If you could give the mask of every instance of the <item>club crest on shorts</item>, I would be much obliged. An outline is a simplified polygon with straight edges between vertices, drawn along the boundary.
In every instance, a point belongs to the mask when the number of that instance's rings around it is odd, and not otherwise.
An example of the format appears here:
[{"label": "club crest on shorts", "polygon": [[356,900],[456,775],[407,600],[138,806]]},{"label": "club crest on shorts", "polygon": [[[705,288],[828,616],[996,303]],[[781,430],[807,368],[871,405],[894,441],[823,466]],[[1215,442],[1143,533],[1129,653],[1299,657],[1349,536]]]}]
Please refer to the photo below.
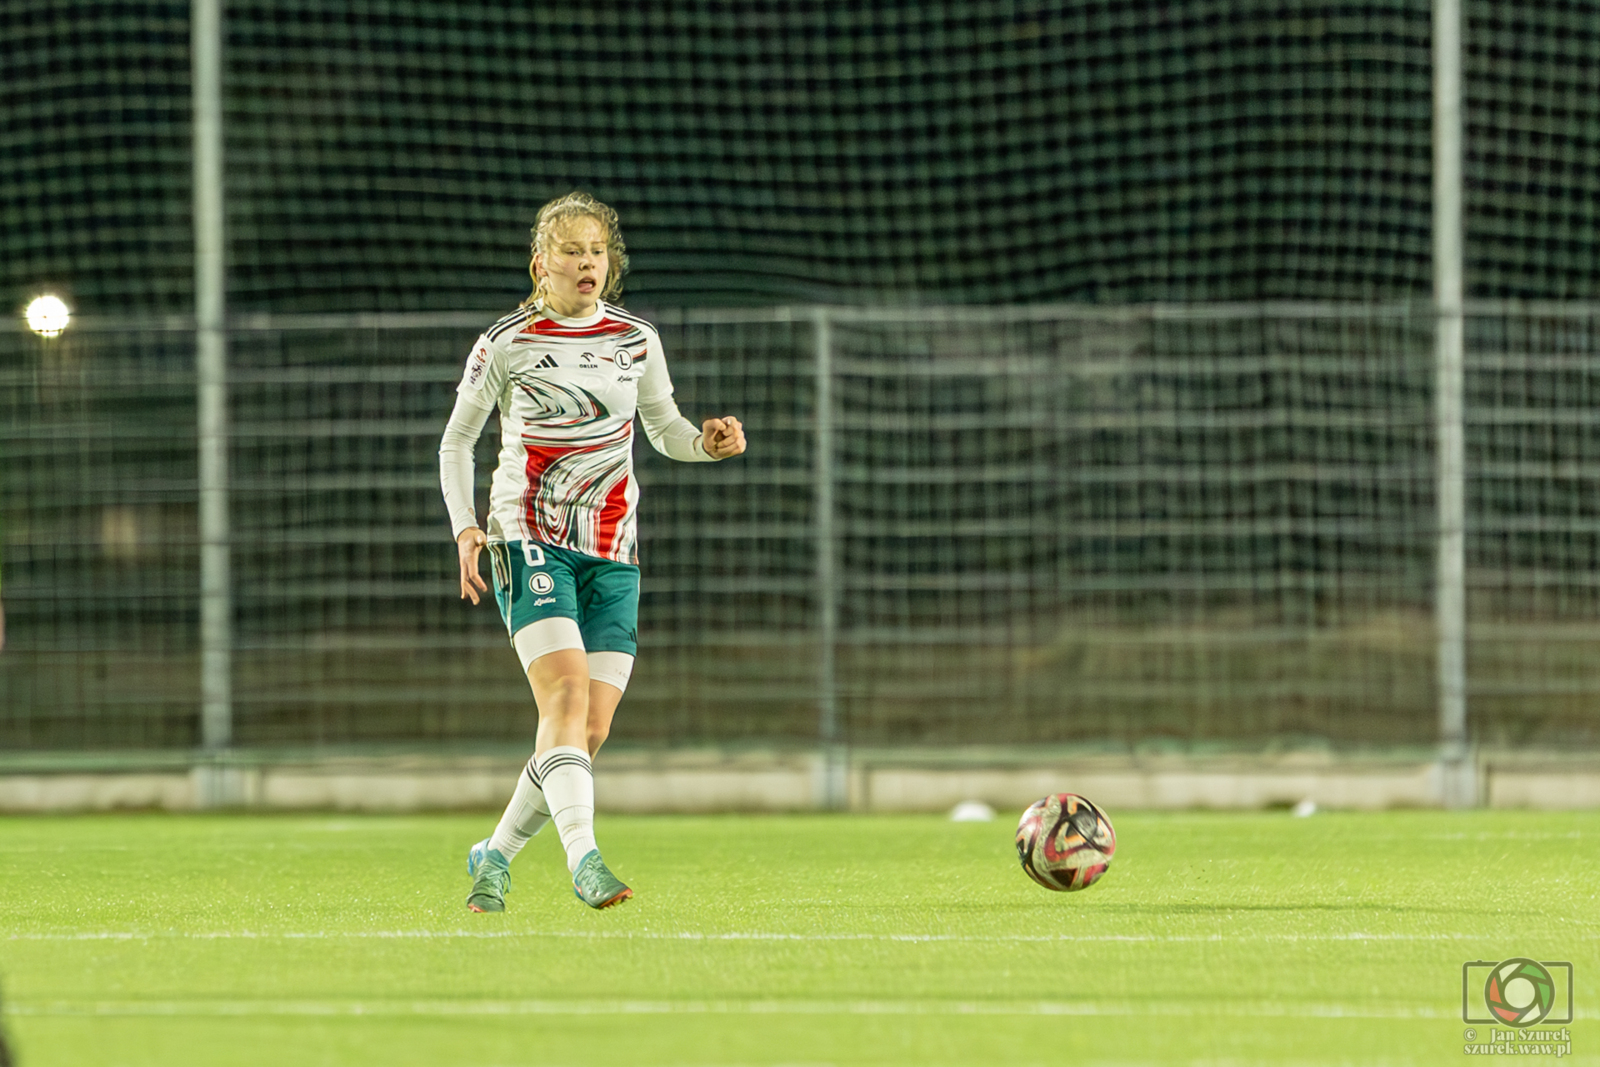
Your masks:
[{"label": "club crest on shorts", "polygon": [[544,571],[533,573],[529,580],[529,588],[535,595],[542,595],[550,593],[553,589],[554,585],[553,579]]}]

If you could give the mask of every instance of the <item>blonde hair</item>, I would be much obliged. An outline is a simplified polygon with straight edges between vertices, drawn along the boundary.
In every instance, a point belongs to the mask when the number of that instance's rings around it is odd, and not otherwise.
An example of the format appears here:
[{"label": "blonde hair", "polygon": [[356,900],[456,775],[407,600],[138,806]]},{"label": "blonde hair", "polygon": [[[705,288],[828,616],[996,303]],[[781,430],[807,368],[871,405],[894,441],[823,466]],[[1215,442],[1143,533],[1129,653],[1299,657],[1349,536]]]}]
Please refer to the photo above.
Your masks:
[{"label": "blonde hair", "polygon": [[[530,255],[550,254],[554,249],[559,231],[564,230],[573,222],[585,218],[597,221],[605,232],[608,256],[608,273],[600,299],[618,305],[622,289],[622,279],[629,263],[616,211],[585,192],[575,191],[550,201],[541,208],[530,232]],[[522,306],[534,306],[546,297],[546,280],[536,277],[533,290]]]}]

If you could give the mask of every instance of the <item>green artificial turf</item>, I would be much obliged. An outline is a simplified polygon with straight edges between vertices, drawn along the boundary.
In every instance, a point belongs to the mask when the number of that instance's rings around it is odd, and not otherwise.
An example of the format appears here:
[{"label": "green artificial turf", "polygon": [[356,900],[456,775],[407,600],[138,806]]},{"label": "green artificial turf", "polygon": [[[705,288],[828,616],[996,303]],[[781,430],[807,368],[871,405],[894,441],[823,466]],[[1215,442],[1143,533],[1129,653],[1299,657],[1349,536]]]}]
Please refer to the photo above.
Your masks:
[{"label": "green artificial turf", "polygon": [[464,910],[466,847],[491,829],[494,817],[129,816],[0,819],[0,983],[20,1067],[107,1065],[917,1064],[1433,1064],[1462,1062],[1466,1027],[1461,1018],[1462,963],[1520,956],[1574,963],[1577,1010],[1567,1062],[1600,1063],[1595,992],[1600,958],[1600,814],[1460,813],[1268,814],[1118,814],[1119,854],[1104,881],[1084,893],[1052,894],[1026,879],[1013,857],[1010,820],[960,825],[929,816],[600,817],[606,857],[639,895],[618,908],[594,913],[573,898],[553,831],[546,830],[516,861],[507,914],[478,916]]}]

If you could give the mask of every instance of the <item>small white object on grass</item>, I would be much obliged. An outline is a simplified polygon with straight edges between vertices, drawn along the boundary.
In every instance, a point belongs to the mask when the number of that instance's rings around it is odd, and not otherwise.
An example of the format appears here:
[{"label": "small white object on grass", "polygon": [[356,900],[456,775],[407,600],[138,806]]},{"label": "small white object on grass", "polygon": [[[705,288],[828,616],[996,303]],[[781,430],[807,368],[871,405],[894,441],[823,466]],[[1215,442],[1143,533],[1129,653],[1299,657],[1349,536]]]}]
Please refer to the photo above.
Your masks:
[{"label": "small white object on grass", "polygon": [[976,800],[969,800],[958,803],[951,811],[949,817],[952,822],[985,822],[992,821],[996,815],[994,809],[984,802]]},{"label": "small white object on grass", "polygon": [[1293,816],[1301,818],[1308,817],[1316,813],[1317,809],[1317,804],[1309,797],[1298,802],[1293,809]]}]

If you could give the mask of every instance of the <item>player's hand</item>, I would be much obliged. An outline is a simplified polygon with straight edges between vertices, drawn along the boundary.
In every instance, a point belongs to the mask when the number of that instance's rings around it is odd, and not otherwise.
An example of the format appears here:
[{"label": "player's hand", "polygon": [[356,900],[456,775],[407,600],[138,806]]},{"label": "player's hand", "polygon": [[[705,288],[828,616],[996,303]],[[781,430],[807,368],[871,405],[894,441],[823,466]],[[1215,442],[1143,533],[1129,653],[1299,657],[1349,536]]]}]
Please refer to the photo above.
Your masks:
[{"label": "player's hand", "polygon": [[703,423],[701,440],[703,450],[714,459],[720,460],[741,454],[746,450],[746,440],[742,425],[737,418],[729,417],[707,419]]},{"label": "player's hand", "polygon": [[473,527],[463,531],[457,539],[460,574],[461,599],[470,599],[474,606],[480,602],[479,593],[487,591],[487,585],[479,574],[478,558],[487,541],[486,534],[479,528]]}]

